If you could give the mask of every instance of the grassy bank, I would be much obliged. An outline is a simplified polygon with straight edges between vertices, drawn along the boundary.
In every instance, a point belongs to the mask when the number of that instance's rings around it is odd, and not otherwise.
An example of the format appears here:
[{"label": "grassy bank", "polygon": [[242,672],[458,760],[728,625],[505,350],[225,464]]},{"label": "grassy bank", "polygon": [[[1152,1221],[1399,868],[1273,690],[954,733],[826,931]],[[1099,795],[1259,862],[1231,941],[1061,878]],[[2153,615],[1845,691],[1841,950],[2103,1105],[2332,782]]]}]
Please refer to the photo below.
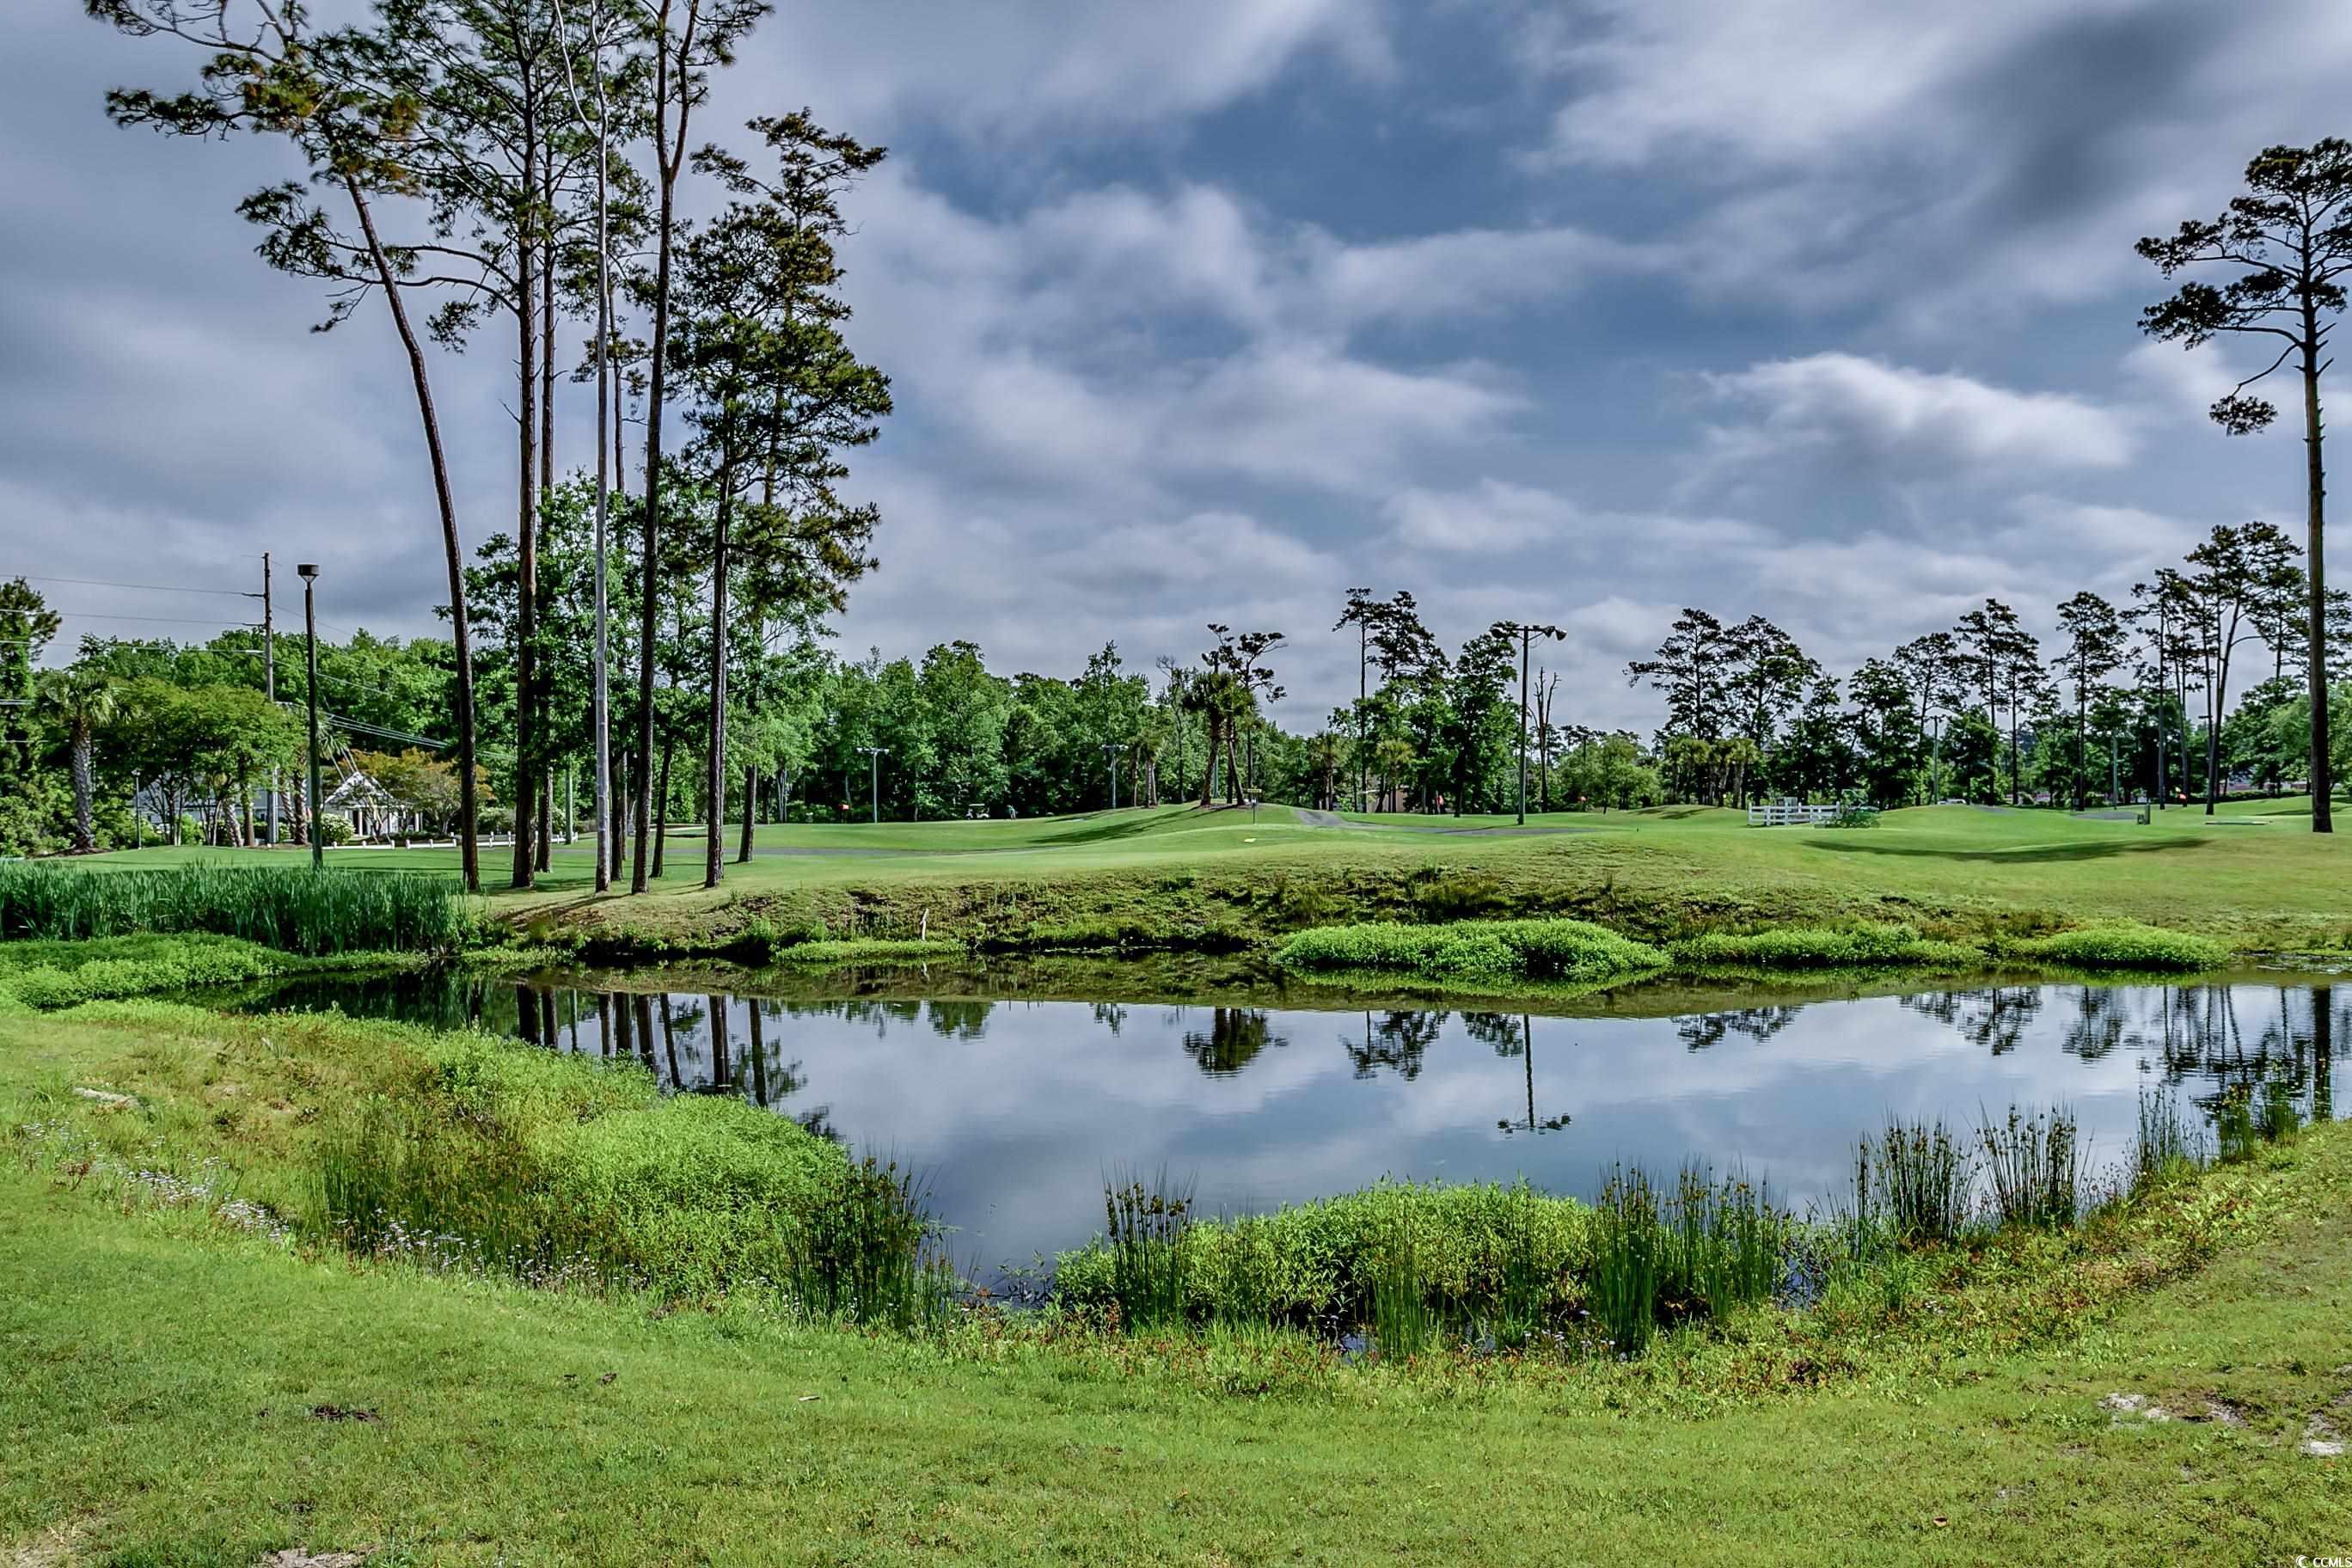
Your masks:
[{"label": "grassy bank", "polygon": [[323,973],[391,967],[419,961],[413,954],[359,952],[315,957],[287,953],[239,938],[201,934],[142,934],[72,941],[20,940],[0,943],[0,1011],[61,1008],[83,1003]]},{"label": "grassy bank", "polygon": [[[1285,807],[1239,811],[1167,807],[1045,821],[761,827],[756,858],[709,892],[689,873],[700,839],[679,835],[670,872],[646,898],[595,897],[584,849],[562,850],[539,891],[491,895],[491,912],[530,932],[605,957],[765,951],[803,941],[944,939],[985,952],[1097,948],[1234,950],[1271,943],[1307,927],[1366,921],[1562,917],[1586,920],[1654,946],[1798,927],[1908,926],[1922,939],[1982,948],[2127,921],[2218,941],[2231,951],[2341,952],[2352,943],[2352,841],[2309,835],[2307,801],[2237,803],[2210,822],[2196,811],[2160,812],[2150,826],[2046,812],[1931,807],[1887,813],[1870,833],[1747,826],[1741,813],[1691,807],[1534,818],[1529,835],[1440,818],[1337,830],[1307,826]],[[268,851],[155,850],[97,858],[73,869],[267,857]],[[448,868],[447,851],[351,851],[334,865],[351,869]]]},{"label": "grassy bank", "polygon": [[[1793,1365],[1739,1400],[1635,1400],[1622,1372],[1440,1380],[1320,1359],[1284,1366],[1244,1345],[1138,1342],[1115,1360],[977,1326],[945,1339],[850,1335],[734,1310],[679,1312],[389,1267],[332,1268],[195,1205],[122,1207],[16,1161],[0,1168],[0,1331],[12,1374],[0,1387],[0,1543],[33,1562],[247,1565],[279,1548],[371,1550],[383,1563],[904,1563],[950,1557],[1072,1563],[1554,1563],[1562,1555],[1704,1563],[2267,1563],[2342,1551],[2352,1525],[2340,1465],[2304,1447],[2343,1416],[2342,1325],[2352,1305],[2352,1139],[2313,1132],[2286,1158],[2212,1177],[2200,1205],[2243,1221],[2196,1271],[2107,1296],[2065,1336],[1968,1341],[1965,1309],[1947,1346],[1861,1378]],[[2045,1303],[2060,1311],[2117,1283],[2094,1277]]]}]

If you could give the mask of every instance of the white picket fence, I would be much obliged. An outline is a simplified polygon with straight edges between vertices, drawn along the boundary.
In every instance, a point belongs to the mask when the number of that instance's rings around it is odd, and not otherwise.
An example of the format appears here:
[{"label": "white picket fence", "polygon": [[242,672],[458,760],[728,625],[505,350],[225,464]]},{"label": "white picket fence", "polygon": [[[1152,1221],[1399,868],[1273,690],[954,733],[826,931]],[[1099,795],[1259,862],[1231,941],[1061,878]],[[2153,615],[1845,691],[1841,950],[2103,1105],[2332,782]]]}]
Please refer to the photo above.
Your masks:
[{"label": "white picket fence", "polygon": [[1841,809],[1833,805],[1809,805],[1790,799],[1763,805],[1751,805],[1747,809],[1748,824],[1754,826],[1815,825],[1834,820]]}]

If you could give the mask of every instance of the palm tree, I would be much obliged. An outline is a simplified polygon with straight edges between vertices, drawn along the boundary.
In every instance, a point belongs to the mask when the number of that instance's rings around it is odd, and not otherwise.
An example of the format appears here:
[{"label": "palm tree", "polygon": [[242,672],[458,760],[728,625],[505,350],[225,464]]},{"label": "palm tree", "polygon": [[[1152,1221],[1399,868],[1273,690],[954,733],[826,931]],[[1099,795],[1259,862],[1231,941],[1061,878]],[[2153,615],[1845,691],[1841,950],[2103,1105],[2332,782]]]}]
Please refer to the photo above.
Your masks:
[{"label": "palm tree", "polygon": [[115,682],[100,671],[86,668],[43,671],[37,698],[37,710],[67,729],[69,742],[74,813],[74,852],[85,854],[95,852],[93,750],[94,731],[111,718],[117,702]]}]

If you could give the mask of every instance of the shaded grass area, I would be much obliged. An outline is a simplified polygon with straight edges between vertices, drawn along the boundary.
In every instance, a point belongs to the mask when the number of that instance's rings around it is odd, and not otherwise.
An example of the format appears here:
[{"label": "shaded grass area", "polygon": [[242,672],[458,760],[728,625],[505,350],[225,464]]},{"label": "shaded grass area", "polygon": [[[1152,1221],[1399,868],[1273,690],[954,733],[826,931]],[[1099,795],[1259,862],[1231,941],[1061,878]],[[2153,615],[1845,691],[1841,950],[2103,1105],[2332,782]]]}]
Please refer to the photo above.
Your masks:
[{"label": "shaded grass area", "polygon": [[202,934],[140,934],[72,941],[26,940],[0,942],[0,1011],[59,1008],[85,1002],[323,973],[397,966],[404,962],[401,954],[361,952],[319,957],[290,955],[240,938]]},{"label": "shaded grass area", "polygon": [[[2309,1423],[2345,1398],[2341,1328],[2352,1305],[2352,1143],[2313,1135],[2288,1168],[2237,1171],[2202,1194],[2208,1207],[2267,1216],[2202,1268],[2031,1352],[1956,1331],[1942,1358],[1816,1390],[1817,1374],[1783,1363],[1771,1395],[1726,1406],[1625,1408],[1627,1380],[1609,1372],[1431,1383],[1402,1368],[1276,1365],[1244,1343],[1131,1346],[1123,1360],[1090,1360],[979,1326],[946,1342],[852,1336],[730,1311],[671,1313],[390,1268],[324,1268],[184,1208],[121,1214],[12,1163],[0,1170],[0,1335],[12,1373],[0,1386],[0,1544],[72,1561],[246,1565],[277,1548],[381,1548],[385,1563],[903,1563],[948,1557],[1065,1563],[1553,1563],[1569,1539],[1580,1557],[1702,1563],[2266,1563],[2336,1551],[2352,1531],[2341,1466],[2300,1451]],[[2126,1418],[2101,1403],[2119,1392],[2197,1417],[2216,1402],[2233,1420]]]}]

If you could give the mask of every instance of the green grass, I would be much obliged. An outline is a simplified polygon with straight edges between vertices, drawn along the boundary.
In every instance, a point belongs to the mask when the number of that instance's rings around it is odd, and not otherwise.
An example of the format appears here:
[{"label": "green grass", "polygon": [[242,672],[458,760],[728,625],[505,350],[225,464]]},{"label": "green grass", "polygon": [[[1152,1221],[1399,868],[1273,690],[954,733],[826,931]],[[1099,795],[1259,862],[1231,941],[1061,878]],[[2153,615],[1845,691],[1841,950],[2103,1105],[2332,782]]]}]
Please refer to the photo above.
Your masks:
[{"label": "green grass", "polygon": [[1476,985],[1528,981],[1584,984],[1614,980],[1664,968],[1666,954],[1585,921],[1554,920],[1465,921],[1418,926],[1382,921],[1310,929],[1290,937],[1276,952],[1276,963],[1288,969],[1402,971],[1436,981]]},{"label": "green grass", "polygon": [[898,963],[959,957],[966,951],[961,943],[935,939],[894,939],[865,938],[840,940],[817,939],[773,948],[772,961],[793,965],[818,967],[875,963]]},{"label": "green grass", "polygon": [[[2259,1562],[2336,1550],[2352,1523],[2339,1467],[2300,1452],[2306,1423],[2347,1395],[2341,1334],[2352,1291],[2352,1129],[2319,1127],[2194,1180],[2165,1180],[2077,1228],[2014,1227],[1827,1282],[1813,1309],[1672,1329],[1633,1362],[1433,1352],[1354,1362],[1310,1338],[1225,1329],[1106,1335],[1066,1315],[974,1316],[910,1337],[810,1327],[716,1273],[684,1291],[520,1290],[499,1270],[351,1260],[292,1227],[251,1229],[318,1189],[299,1177],[339,1135],[333,1110],[406,1074],[432,1139],[512,1134],[567,1194],[597,1195],[645,1234],[660,1212],[749,1237],[775,1163],[709,1100],[646,1101],[638,1077],[484,1041],[317,1017],[226,1018],[152,1004],[110,1004],[0,1024],[0,1089],[46,1127],[0,1163],[1,1546],[63,1561],[247,1564],[278,1547],[383,1548],[388,1563],[900,1562],[941,1555],[1073,1562],[1552,1562],[1568,1534],[1582,1553],[1708,1562]],[[1548,1215],[1582,1233],[1591,1212],[1488,1189],[1415,1189],[1292,1221],[1304,1233],[1348,1230],[1375,1299],[1396,1277],[1442,1278],[1449,1233],[1488,1238],[1460,1252],[1465,1279],[1490,1268],[1503,1302],[1539,1273]],[[1267,1254],[1238,1243],[1252,1223],[1230,1227],[1220,1293],[1267,1301]],[[2194,1415],[2223,1401],[2236,1422],[2123,1420],[2099,1403],[2119,1391]],[[1737,1216],[1715,1264],[1658,1259],[1656,1279],[1739,1273]],[[1440,1223],[1448,1205],[1486,1215],[1477,1226]],[[91,1146],[60,1160],[58,1122]],[[684,1256],[729,1257],[688,1233]],[[1408,1301],[1386,1314],[1404,1340]]]},{"label": "green grass", "polygon": [[2009,941],[2000,945],[2002,955],[2036,960],[2078,969],[2113,969],[2186,972],[2223,967],[2231,953],[2225,943],[2210,938],[2123,921],[2109,921],[2090,927]]},{"label": "green grass", "polygon": [[1860,923],[1846,928],[1788,927],[1756,932],[1709,932],[1673,945],[1675,961],[1685,965],[1780,968],[1868,968],[1886,965],[1980,966],[1988,956],[1979,949],[1961,943],[1924,938],[1908,924]]},{"label": "green grass", "polygon": [[[1271,1393],[1236,1350],[1096,1365],[978,1333],[950,1344],[851,1335],[730,1312],[670,1314],[395,1268],[328,1267],[184,1209],[122,1214],[15,1164],[0,1169],[0,1332],[11,1374],[0,1386],[0,1543],[41,1563],[174,1563],[243,1568],[278,1548],[380,1548],[379,1563],[911,1563],[949,1558],[1057,1563],[1551,1563],[1562,1557],[1722,1563],[2267,1563],[2340,1551],[2352,1525],[2341,1466],[2299,1451],[2308,1420],[2345,1394],[2341,1328],[2352,1308],[2352,1142],[2308,1139],[2293,1172],[2235,1178],[2216,1198],[2242,1203],[2265,1184],[2277,1214],[2259,1244],[2234,1245],[2197,1273],[2130,1300],[2074,1340],[1851,1381],[1801,1367],[1755,1398],[1688,1415],[1612,1404],[1613,1382],[1433,1384],[1366,1367],[1278,1383]],[[2116,1415],[2100,1402],[2121,1392],[2192,1416],[2221,1401],[2242,1425]]]},{"label": "green grass", "polygon": [[140,934],[210,933],[239,937],[291,953],[317,955],[362,952],[451,952],[468,943],[478,932],[477,911],[450,879],[443,876],[395,876],[351,868],[311,868],[293,864],[218,862],[161,864],[94,876],[77,866],[19,862],[0,865],[0,939],[67,940]]},{"label": "green grass", "polygon": [[[934,937],[981,946],[1238,947],[1273,941],[1307,927],[1362,921],[1564,916],[1587,920],[1653,944],[1797,926],[1909,925],[1926,940],[1980,946],[2126,920],[2208,937],[2233,951],[2340,951],[2352,946],[2352,914],[2340,891],[2352,882],[2352,839],[2308,834],[2308,800],[2236,803],[2211,823],[2198,811],[2161,811],[2149,826],[2045,812],[1930,807],[1888,812],[1870,833],[1748,827],[1740,812],[1696,807],[1537,816],[1529,825],[1579,831],[1523,836],[1306,828],[1287,807],[1244,811],[1162,807],[1041,821],[761,827],[761,855],[708,892],[693,870],[699,837],[677,837],[670,871],[646,898],[593,895],[588,846],[560,847],[538,891],[492,894],[492,912],[604,954],[723,951],[754,931],[824,930],[832,939]],[[265,861],[286,851],[153,849],[76,861],[74,870],[184,861]],[[454,870],[452,850],[338,850],[335,868]],[[1413,819],[1412,826],[1507,826],[1510,819]]]},{"label": "green grass", "polygon": [[398,954],[356,953],[314,959],[290,955],[240,938],[203,934],[143,934],[74,941],[23,940],[0,943],[0,1008],[54,1009],[93,1000],[112,999],[339,969],[397,965],[404,960]]},{"label": "green grass", "polygon": [[604,1063],[523,1047],[495,1037],[303,1014],[237,1019],[173,1003],[113,1002],[10,1024],[0,1035],[22,1121],[41,1126],[46,1157],[133,1189],[145,1170],[260,1205],[297,1236],[440,1267],[646,1290],[670,1300],[707,1300],[736,1293],[790,1302],[806,1268],[828,1262],[813,1242],[809,1217],[840,1194],[852,1171],[835,1144],[734,1099],[661,1095],[650,1072],[631,1062]]}]

